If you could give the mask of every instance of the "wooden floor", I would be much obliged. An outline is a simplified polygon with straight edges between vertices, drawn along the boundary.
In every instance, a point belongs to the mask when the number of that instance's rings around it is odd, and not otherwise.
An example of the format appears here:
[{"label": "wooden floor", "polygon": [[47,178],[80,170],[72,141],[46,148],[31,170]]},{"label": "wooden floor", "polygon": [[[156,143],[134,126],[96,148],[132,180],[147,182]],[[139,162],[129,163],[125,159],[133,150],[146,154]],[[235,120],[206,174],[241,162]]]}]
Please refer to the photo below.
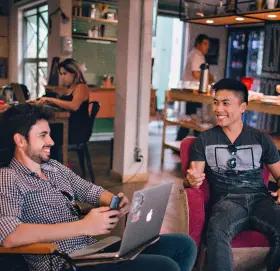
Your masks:
[{"label": "wooden floor", "polygon": [[[131,199],[133,191],[144,187],[151,186],[165,182],[171,182],[174,184],[172,190],[162,228],[161,232],[186,232],[187,223],[185,214],[186,210],[185,196],[183,191],[182,178],[179,157],[178,155],[173,153],[169,150],[165,150],[165,162],[162,168],[160,164],[161,142],[161,127],[157,125],[153,125],[150,127],[149,138],[149,158],[148,165],[149,177],[147,182],[124,184],[112,180],[110,176],[110,142],[90,142],[90,150],[94,171],[96,178],[96,183],[115,193],[119,191],[122,191]],[[70,153],[70,160],[73,167],[78,169],[77,158],[74,153]],[[120,225],[116,231],[119,232],[123,225],[121,222]]]}]

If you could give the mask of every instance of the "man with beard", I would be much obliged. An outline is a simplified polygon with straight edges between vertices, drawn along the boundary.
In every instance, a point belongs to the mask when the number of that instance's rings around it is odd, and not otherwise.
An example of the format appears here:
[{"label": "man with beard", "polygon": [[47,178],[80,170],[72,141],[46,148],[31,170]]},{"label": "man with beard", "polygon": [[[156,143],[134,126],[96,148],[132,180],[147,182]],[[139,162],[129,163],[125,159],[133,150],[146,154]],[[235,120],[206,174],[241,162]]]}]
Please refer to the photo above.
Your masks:
[{"label": "man with beard", "polygon": [[[55,242],[59,250],[66,253],[83,248],[96,242],[95,236],[107,234],[115,227],[120,217],[128,213],[128,200],[122,192],[117,195],[121,198],[120,210],[111,210],[109,206],[114,194],[98,186],[79,177],[66,167],[54,160],[50,159],[50,151],[54,143],[50,135],[50,130],[48,122],[50,115],[42,107],[28,104],[24,104],[13,107],[4,113],[4,121],[7,131],[5,131],[13,156],[8,167],[0,169],[0,242],[5,247],[14,247],[39,242]],[[176,271],[191,270],[196,256],[196,247],[191,239],[181,234],[170,234],[161,236],[160,240],[146,249],[136,259],[119,263],[103,264],[82,268],[78,270],[108,271],[113,270],[131,270],[138,271],[148,269],[152,265],[154,270],[163,270]],[[49,270],[50,262],[48,256],[25,255],[30,270]],[[76,200],[89,203],[96,207],[90,210],[88,214],[81,218],[75,204]],[[51,260],[55,270],[64,270],[64,261],[54,255]]]}]

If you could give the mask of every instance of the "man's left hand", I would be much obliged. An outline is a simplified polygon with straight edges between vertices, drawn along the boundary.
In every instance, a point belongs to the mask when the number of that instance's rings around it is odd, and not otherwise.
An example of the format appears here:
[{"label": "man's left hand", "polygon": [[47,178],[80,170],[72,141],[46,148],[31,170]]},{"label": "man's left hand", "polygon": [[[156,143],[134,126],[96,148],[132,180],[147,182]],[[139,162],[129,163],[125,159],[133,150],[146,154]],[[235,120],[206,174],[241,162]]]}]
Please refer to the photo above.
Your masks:
[{"label": "man's left hand", "polygon": [[274,192],[271,192],[271,195],[276,198],[275,202],[277,203],[275,204],[280,204],[280,188],[278,188],[278,190]]},{"label": "man's left hand", "polygon": [[[125,215],[129,212],[129,202],[128,198],[123,194],[125,193],[120,192],[116,195],[121,198],[121,201],[119,205],[120,209],[119,210],[121,214],[120,217],[124,216]],[[280,192],[279,190],[279,194],[280,196]]]}]

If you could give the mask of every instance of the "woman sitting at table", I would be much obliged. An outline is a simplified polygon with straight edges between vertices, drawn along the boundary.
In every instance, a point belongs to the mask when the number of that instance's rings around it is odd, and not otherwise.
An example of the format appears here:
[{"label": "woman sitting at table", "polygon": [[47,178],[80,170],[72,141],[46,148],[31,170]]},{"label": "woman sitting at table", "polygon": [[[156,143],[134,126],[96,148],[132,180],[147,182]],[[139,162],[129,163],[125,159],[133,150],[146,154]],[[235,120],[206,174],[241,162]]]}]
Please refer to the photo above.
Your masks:
[{"label": "woman sitting at table", "polygon": [[[69,126],[69,144],[79,143],[80,135],[84,133],[88,127],[89,119],[90,119],[88,110],[89,94],[89,90],[82,72],[78,63],[73,59],[69,58],[62,61],[59,65],[59,71],[61,82],[64,88],[58,87],[57,90],[58,95],[57,98],[49,97],[43,97],[39,99],[39,104],[44,104],[53,105],[66,110],[70,111]],[[57,128],[52,127],[52,134],[54,138],[56,145],[61,145],[61,140],[56,139],[57,137]],[[58,134],[62,134],[61,130]]]}]

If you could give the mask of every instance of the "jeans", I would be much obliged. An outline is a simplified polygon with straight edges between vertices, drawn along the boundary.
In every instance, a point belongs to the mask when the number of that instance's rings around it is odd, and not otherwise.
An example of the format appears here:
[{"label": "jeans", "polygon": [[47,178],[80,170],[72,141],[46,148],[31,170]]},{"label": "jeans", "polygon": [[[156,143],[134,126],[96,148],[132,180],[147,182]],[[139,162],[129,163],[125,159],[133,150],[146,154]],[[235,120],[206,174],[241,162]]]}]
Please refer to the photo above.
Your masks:
[{"label": "jeans", "polygon": [[231,240],[240,232],[244,230],[251,229],[259,231],[265,234],[269,239],[271,247],[270,252],[267,258],[267,271],[277,271],[280,266],[280,206],[275,203],[273,198],[269,194],[263,193],[254,193],[252,194],[229,194],[213,205],[208,223],[207,232],[207,249],[208,271],[228,271],[233,270],[233,260],[231,248]]},{"label": "jeans", "polygon": [[101,264],[93,266],[81,267],[76,270],[81,271],[146,271],[150,270],[157,271],[191,271],[195,261],[197,252],[196,246],[193,240],[186,236],[182,234],[164,234],[166,235],[161,235],[160,239],[154,244],[145,249],[141,254],[137,256],[134,260],[108,264]]}]

